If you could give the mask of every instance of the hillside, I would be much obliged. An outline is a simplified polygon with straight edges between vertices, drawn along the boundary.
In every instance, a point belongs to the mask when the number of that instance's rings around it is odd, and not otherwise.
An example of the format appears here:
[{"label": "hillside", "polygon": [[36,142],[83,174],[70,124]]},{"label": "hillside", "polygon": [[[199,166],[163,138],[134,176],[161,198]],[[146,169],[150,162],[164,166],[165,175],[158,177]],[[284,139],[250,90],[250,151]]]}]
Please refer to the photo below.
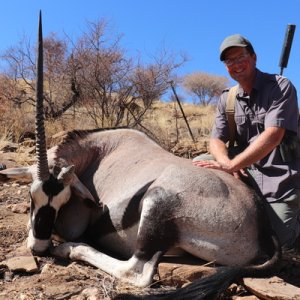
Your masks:
[{"label": "hillside", "polygon": [[[191,131],[193,139],[177,103],[156,101],[152,107],[147,111],[141,123],[135,128],[144,132],[155,140],[166,149],[178,155],[188,157],[193,157],[202,152],[207,152],[207,142],[213,122],[215,108],[212,106],[200,106],[187,103],[183,103],[182,107]],[[7,107],[0,121],[0,151],[8,147],[10,143],[14,143],[15,148],[20,146],[19,152],[26,152],[22,146],[31,145],[31,141],[34,137],[34,112],[32,107],[25,106],[20,109],[13,107]],[[59,142],[60,132],[76,129],[91,129],[95,128],[95,123],[84,110],[83,108],[76,108],[76,111],[71,110],[65,113],[64,117],[57,120],[49,121],[45,122],[47,141],[48,148]]]}]

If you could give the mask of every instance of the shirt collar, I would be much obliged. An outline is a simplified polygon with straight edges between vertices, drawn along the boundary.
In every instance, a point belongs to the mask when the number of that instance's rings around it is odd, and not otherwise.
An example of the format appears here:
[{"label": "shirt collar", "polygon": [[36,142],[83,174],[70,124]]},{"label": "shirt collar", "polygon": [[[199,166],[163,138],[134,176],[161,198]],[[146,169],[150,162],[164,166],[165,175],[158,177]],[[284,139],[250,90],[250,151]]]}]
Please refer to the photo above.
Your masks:
[{"label": "shirt collar", "polygon": [[[256,74],[253,86],[252,93],[256,93],[263,85],[263,83],[265,79],[264,73],[260,71],[260,70],[256,68]],[[238,89],[237,94],[239,97],[245,97],[245,93],[242,87],[239,85]]]}]

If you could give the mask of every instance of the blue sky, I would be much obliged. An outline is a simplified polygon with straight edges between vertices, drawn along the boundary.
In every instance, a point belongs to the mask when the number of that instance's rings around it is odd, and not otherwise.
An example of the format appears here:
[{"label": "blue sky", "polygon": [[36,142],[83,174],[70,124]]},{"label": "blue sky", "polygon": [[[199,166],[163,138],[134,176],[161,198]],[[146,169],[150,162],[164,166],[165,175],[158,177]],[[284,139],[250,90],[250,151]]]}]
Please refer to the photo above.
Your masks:
[{"label": "blue sky", "polygon": [[299,91],[300,89],[300,0],[254,0],[250,1],[230,0],[226,1],[218,0],[146,0],[91,0],[79,1],[55,0],[23,1],[12,0],[1,3],[0,32],[0,52],[16,44],[25,34],[33,44],[36,40],[38,13],[42,9],[44,36],[51,32],[55,32],[62,36],[65,32],[73,38],[85,29],[87,21],[94,21],[104,17],[108,22],[114,33],[124,34],[120,43],[132,58],[139,54],[146,59],[155,54],[163,47],[175,53],[185,53],[190,59],[180,70],[180,76],[199,71],[217,75],[228,76],[223,64],[219,60],[219,45],[226,36],[236,33],[240,33],[248,38],[252,42],[258,57],[258,68],[265,72],[279,73],[280,69],[278,65],[287,24],[296,24],[296,29],[288,65],[283,74],[291,80]]}]

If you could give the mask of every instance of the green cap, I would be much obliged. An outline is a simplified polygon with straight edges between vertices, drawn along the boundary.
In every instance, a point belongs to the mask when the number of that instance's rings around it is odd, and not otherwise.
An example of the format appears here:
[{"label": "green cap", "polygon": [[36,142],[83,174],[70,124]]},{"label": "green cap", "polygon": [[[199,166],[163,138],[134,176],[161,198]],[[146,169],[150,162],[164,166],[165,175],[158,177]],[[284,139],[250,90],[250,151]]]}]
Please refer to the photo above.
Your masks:
[{"label": "green cap", "polygon": [[254,53],[254,51],[252,45],[246,38],[239,34],[235,34],[225,38],[220,47],[220,60],[223,61],[226,50],[232,47],[250,47]]}]

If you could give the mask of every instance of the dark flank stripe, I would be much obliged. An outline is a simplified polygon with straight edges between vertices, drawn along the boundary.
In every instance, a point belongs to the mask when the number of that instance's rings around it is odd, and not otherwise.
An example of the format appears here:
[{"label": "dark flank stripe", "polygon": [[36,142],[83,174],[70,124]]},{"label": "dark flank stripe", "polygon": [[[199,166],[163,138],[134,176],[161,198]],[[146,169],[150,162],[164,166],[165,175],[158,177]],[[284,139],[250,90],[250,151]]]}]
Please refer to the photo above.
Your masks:
[{"label": "dark flank stripe", "polygon": [[124,209],[124,213],[122,219],[122,228],[125,229],[130,227],[134,224],[137,223],[140,217],[141,207],[141,201],[150,186],[153,182],[154,181],[151,181],[137,191],[135,194]]},{"label": "dark flank stripe", "polygon": [[120,205],[117,212],[114,212],[114,215],[122,214],[124,210],[123,216],[121,219],[121,224],[116,224],[116,227],[112,222],[111,217],[111,213],[105,205],[103,209],[103,213],[94,225],[87,230],[88,240],[92,241],[102,236],[122,230],[128,228],[139,221],[141,205],[141,201],[146,192],[153,181],[151,181],[137,191],[135,195],[131,199],[125,200]]},{"label": "dark flank stripe", "polygon": [[181,201],[178,195],[173,193],[169,193],[162,188],[155,188],[148,191],[146,197],[150,199],[155,199],[153,206],[149,210],[147,215],[142,219],[143,223],[140,224],[139,233],[137,240],[137,245],[135,253],[135,256],[143,260],[147,260],[151,259],[153,255],[159,251],[163,254],[173,246],[175,245],[178,240],[178,228],[174,221],[175,217],[173,216],[174,206],[181,206]]}]

